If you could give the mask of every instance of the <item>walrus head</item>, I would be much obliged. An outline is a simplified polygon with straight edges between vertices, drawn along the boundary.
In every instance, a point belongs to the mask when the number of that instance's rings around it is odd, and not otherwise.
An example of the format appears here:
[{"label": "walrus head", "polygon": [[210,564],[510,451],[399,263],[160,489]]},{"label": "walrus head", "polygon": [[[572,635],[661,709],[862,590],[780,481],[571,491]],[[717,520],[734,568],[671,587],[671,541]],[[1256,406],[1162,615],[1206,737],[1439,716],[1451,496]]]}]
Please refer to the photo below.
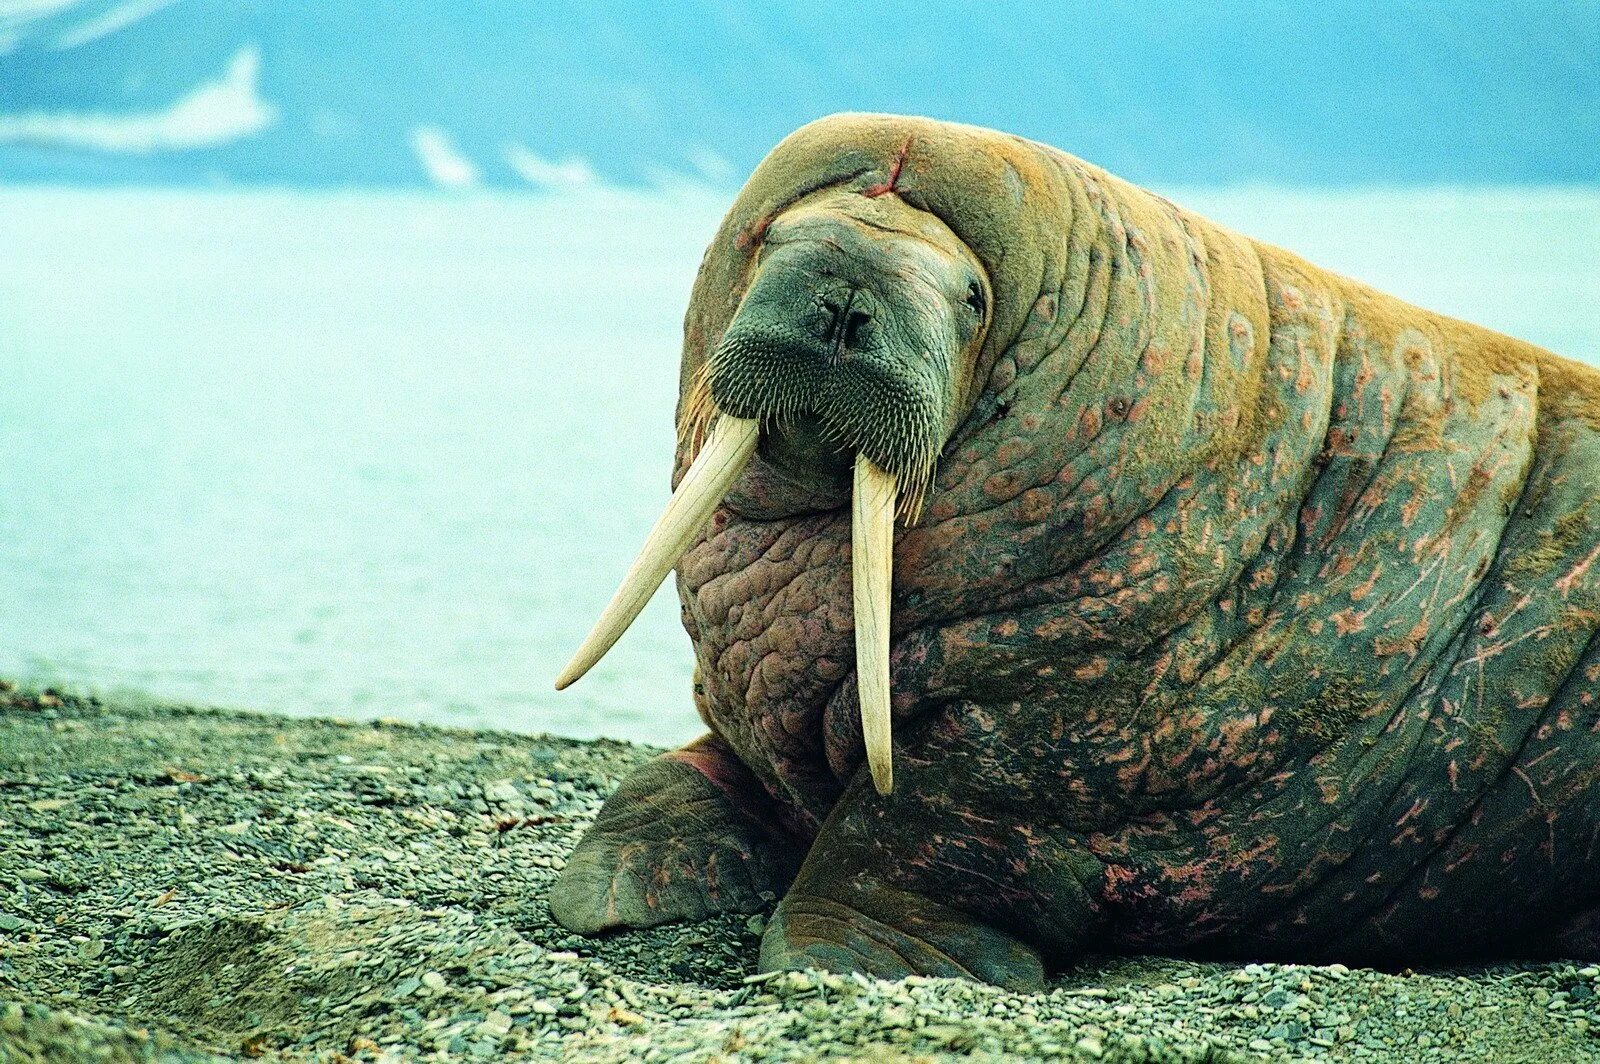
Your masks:
[{"label": "walrus head", "polygon": [[940,449],[962,411],[989,314],[988,282],[982,265],[941,219],[892,195],[865,196],[848,190],[817,193],[779,215],[767,229],[752,281],[728,330],[701,372],[705,386],[691,394],[685,427],[697,433],[717,411],[770,426],[762,454],[789,477],[824,494],[842,479],[843,458],[859,456],[894,477],[901,490],[900,512],[913,520]]},{"label": "walrus head", "polygon": [[679,422],[696,457],[612,601],[555,686],[560,690],[582,676],[619,638],[696,537],[757,448],[774,470],[819,498],[851,495],[856,651],[863,733],[872,775],[880,791],[890,791],[889,612],[894,517],[915,522],[941,449],[970,405],[974,368],[990,320],[990,283],[981,261],[942,220],[891,193],[834,188],[811,194],[781,212],[767,226],[742,299],[720,343],[699,369]]}]

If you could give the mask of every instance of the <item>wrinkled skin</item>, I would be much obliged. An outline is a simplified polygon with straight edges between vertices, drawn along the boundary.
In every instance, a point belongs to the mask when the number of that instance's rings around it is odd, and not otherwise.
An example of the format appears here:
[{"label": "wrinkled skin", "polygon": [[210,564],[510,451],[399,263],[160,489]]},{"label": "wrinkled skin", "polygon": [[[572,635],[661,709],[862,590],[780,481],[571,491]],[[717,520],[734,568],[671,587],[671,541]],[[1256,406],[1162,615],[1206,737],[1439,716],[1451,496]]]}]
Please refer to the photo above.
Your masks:
[{"label": "wrinkled skin", "polygon": [[783,898],[764,938],[761,966],[958,975],[1026,988],[1085,949],[1407,964],[1483,955],[1595,954],[1600,922],[1600,644],[1600,375],[1525,344],[1411,307],[1225,230],[1054,150],[983,130],[886,116],[842,116],[810,125],[779,146],[752,178],[708,252],[685,325],[684,390],[726,332],[760,267],[762,238],[787,207],[822,188],[899,201],[941,219],[972,253],[993,293],[986,333],[959,381],[926,509],[895,541],[892,664],[896,788],[880,797],[866,777],[855,698],[848,506],[824,472],[804,484],[767,444],[678,568],[678,587],[700,670],[694,698],[713,735],[650,764],[619,790],[573,858],[551,902],[557,919],[584,932],[697,917]]}]

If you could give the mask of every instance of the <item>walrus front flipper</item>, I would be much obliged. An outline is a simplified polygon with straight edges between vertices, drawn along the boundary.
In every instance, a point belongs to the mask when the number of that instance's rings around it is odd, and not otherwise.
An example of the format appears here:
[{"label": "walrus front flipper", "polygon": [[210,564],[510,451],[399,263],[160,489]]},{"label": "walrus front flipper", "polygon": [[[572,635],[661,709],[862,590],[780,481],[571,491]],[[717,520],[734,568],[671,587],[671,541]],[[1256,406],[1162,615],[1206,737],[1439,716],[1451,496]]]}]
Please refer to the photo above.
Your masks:
[{"label": "walrus front flipper", "polygon": [[790,890],[774,914],[763,939],[760,963],[763,970],[806,968],[861,972],[887,978],[917,975],[965,978],[1021,990],[1041,988],[1046,967],[1068,963],[1097,925],[1100,912],[1086,885],[1097,879],[1099,864],[1063,840],[974,811],[996,801],[975,791],[987,778],[972,779],[961,767],[959,756],[902,759],[893,793],[877,795],[863,766],[818,834]]},{"label": "walrus front flipper", "polygon": [[587,934],[628,927],[647,927],[669,922],[702,919],[721,912],[754,912],[781,894],[793,877],[804,848],[758,817],[769,802],[756,781],[719,738],[710,735],[684,748],[653,759],[628,777],[604,804],[592,828],[577,847],[551,891],[549,902],[553,918],[568,929]]},{"label": "walrus front flipper", "polygon": [[1039,953],[1016,938],[928,898],[859,880],[834,882],[831,887],[845,887],[849,902],[799,889],[789,894],[778,908],[763,937],[760,958],[762,971],[808,968],[848,973],[856,970],[888,980],[913,975],[972,979],[1026,992],[1043,987],[1044,971]]}]

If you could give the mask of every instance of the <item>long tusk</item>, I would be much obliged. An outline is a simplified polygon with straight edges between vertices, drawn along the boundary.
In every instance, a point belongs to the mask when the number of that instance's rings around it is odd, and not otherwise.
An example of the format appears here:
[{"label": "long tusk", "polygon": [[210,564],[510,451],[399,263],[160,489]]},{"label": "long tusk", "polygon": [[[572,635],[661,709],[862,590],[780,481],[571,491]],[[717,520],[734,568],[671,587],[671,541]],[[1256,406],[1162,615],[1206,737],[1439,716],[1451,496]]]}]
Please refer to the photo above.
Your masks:
[{"label": "long tusk", "polygon": [[630,626],[700,531],[755,449],[759,426],[757,420],[721,416],[661,515],[623,581],[582,645],[554,683],[558,691],[567,687],[581,677],[602,658]]},{"label": "long tusk", "polygon": [[897,490],[896,477],[880,469],[864,455],[859,455],[855,466],[852,527],[853,588],[858,690],[863,736],[868,764],[878,793],[889,794],[893,787],[889,663],[893,527]]}]

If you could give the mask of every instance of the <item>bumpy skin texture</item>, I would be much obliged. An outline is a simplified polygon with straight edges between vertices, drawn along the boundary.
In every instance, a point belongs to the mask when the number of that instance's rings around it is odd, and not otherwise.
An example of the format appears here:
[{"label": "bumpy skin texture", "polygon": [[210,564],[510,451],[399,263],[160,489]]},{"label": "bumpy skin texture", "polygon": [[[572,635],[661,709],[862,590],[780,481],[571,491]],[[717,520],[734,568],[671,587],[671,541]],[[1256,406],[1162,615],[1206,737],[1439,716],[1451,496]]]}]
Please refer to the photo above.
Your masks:
[{"label": "bumpy skin texture", "polygon": [[[701,672],[695,702],[720,743],[743,766],[774,845],[810,853],[766,934],[762,964],[963,975],[1026,987],[1083,948],[1414,964],[1468,955],[1594,952],[1600,920],[1600,642],[1600,375],[1524,343],[1412,307],[1224,229],[1053,149],[984,130],[887,116],[835,116],[794,133],[758,168],[708,251],[687,317],[683,372],[686,385],[728,326],[770,218],[810,190],[835,185],[897,196],[942,218],[987,268],[994,315],[965,418],[946,446],[922,521],[896,536],[893,669],[897,788],[880,798],[865,779],[854,689],[848,507],[822,510],[757,459],[679,568],[679,592]],[[568,873],[572,891],[595,884],[593,873]]]}]

